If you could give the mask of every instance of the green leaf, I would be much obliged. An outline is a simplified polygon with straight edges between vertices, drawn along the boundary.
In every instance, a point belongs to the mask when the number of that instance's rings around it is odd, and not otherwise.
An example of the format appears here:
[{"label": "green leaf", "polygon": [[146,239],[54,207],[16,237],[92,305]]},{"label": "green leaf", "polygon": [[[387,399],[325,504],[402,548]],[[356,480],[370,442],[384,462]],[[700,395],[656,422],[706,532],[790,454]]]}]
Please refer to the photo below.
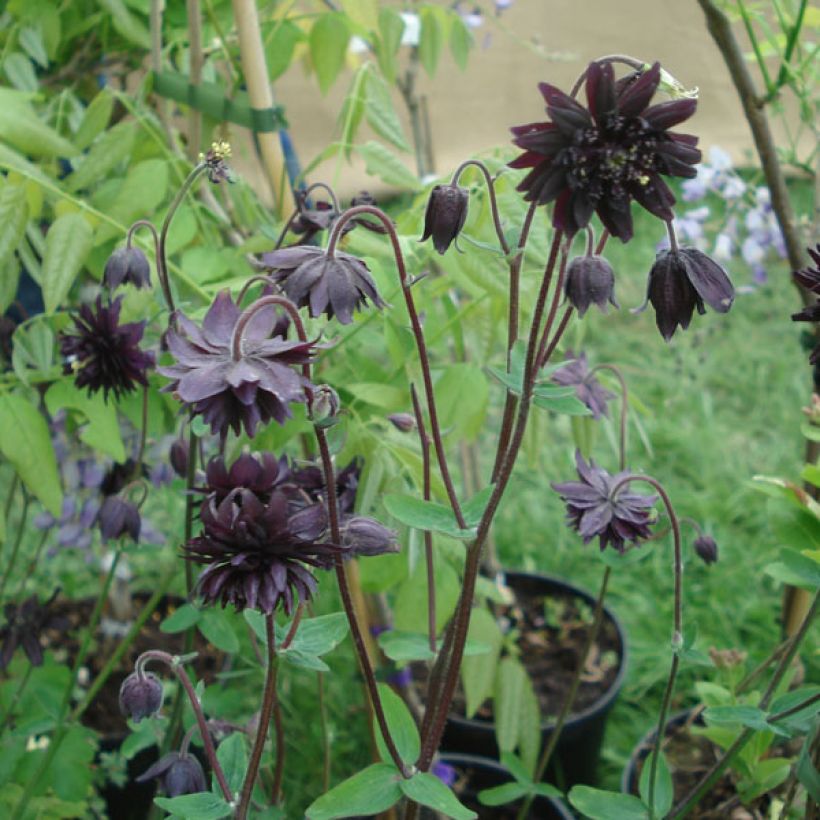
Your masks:
[{"label": "green leaf", "polygon": [[533,794],[544,797],[560,799],[564,797],[563,793],[558,789],[550,784],[541,782],[541,783],[533,784],[532,789]]},{"label": "green leaf", "polygon": [[17,104],[9,106],[0,106],[0,139],[27,155],[38,158],[73,157],[78,153],[74,145],[49,126],[42,122],[31,107]]},{"label": "green leaf", "polygon": [[191,604],[187,603],[178,608],[174,612],[164,619],[160,625],[160,630],[165,633],[174,634],[185,630],[198,623],[201,618],[201,611]]},{"label": "green leaf", "polygon": [[296,44],[304,39],[305,35],[298,25],[287,19],[283,19],[275,22],[271,35],[265,37],[265,50],[270,81],[273,82],[281,76],[290,66]]},{"label": "green leaf", "polygon": [[[310,654],[321,656],[333,650],[346,637],[349,627],[345,612],[338,612],[304,620],[300,623],[295,636],[291,645],[292,648]],[[283,641],[287,633],[288,627],[284,627],[281,637]]]},{"label": "green leaf", "polygon": [[114,105],[114,96],[104,88],[93,98],[87,107],[74,138],[74,142],[79,149],[83,150],[90,146],[96,137],[105,130],[110,120]]},{"label": "green leaf", "polygon": [[341,0],[342,9],[354,23],[369,32],[377,30],[378,24],[378,5],[377,0]]},{"label": "green leaf", "polygon": [[235,732],[220,742],[217,751],[217,759],[221,765],[231,793],[237,793],[241,790],[248,763],[248,757],[245,742],[245,735],[241,732]]},{"label": "green leaf", "polygon": [[52,313],[63,304],[92,247],[92,228],[86,219],[79,213],[68,213],[57,218],[52,224],[46,235],[46,245],[42,268],[42,287],[46,313]]},{"label": "green leaf", "polygon": [[520,734],[522,703],[525,688],[530,684],[526,672],[519,660],[508,656],[503,659],[498,667],[494,700],[495,728],[497,743],[501,752],[512,752],[518,745]]},{"label": "green leaf", "polygon": [[106,131],[92,144],[88,154],[84,156],[82,163],[65,179],[65,184],[69,191],[75,192],[82,189],[88,189],[95,181],[109,177],[114,168],[131,155],[135,137],[135,123],[131,121],[123,121]]},{"label": "green leaf", "polygon": [[379,635],[377,641],[384,654],[393,661],[400,662],[420,660],[432,660],[436,654],[430,649],[428,636],[418,633],[412,633],[390,630]]},{"label": "green leaf", "polygon": [[455,62],[462,71],[466,69],[468,60],[469,52],[473,45],[473,37],[469,29],[459,14],[452,17],[450,37],[449,43],[451,52]]},{"label": "green leaf", "polygon": [[532,776],[525,765],[523,761],[512,752],[503,752],[500,757],[500,762],[513,776],[519,782],[529,786],[532,785]]},{"label": "green leaf", "polygon": [[482,489],[469,499],[466,503],[462,505],[462,514],[468,526],[473,526],[477,527],[483,516],[490,498],[495,488],[494,483]]},{"label": "green leaf", "polygon": [[411,191],[419,190],[419,181],[414,173],[407,168],[402,161],[386,147],[375,141],[370,141],[365,144],[355,148],[364,159],[367,173],[377,177],[390,186]]},{"label": "green leaf", "polygon": [[[409,765],[415,764],[420,752],[420,739],[415,720],[401,697],[387,685],[379,683],[378,690],[389,730],[401,759]],[[383,740],[381,732],[374,718],[374,733],[380,755],[385,763],[391,760]]]},{"label": "green leaf", "polygon": [[739,724],[757,730],[775,730],[774,726],[767,724],[765,712],[756,707],[748,705],[711,706],[704,711],[703,716],[709,726],[735,726]]},{"label": "green leaf", "polygon": [[398,73],[398,63],[396,59],[405,27],[404,21],[396,10],[383,5],[379,10],[378,24],[379,28],[379,35],[375,40],[375,49],[378,63],[382,73],[389,84],[394,84]]},{"label": "green leaf", "polygon": [[356,401],[361,401],[381,408],[390,411],[406,406],[407,400],[407,393],[406,389],[375,382],[358,382],[348,385],[348,389],[355,397]]},{"label": "green leaf", "polygon": [[371,71],[366,77],[366,104],[365,113],[367,121],[377,134],[401,151],[409,151],[410,147],[407,141],[400,121],[395,110],[390,90],[383,79]]},{"label": "green leaf", "polygon": [[151,38],[147,27],[134,15],[130,11],[122,0],[98,0],[100,6],[109,12],[114,29],[125,39],[131,43],[147,50],[151,48]]},{"label": "green leaf", "polygon": [[[674,789],[671,775],[666,762],[665,756],[661,753],[656,770],[653,809],[657,817],[664,817],[672,807],[674,796]],[[654,757],[654,750],[644,762],[639,784],[639,792],[642,799],[647,806],[649,805],[649,791],[652,761]]]},{"label": "green leaf", "polygon": [[537,407],[556,413],[577,416],[591,415],[589,408],[576,397],[575,388],[550,385],[543,385],[535,388],[533,392],[533,402]]},{"label": "green leaf", "polygon": [[219,649],[229,654],[233,654],[239,651],[239,641],[227,615],[222,609],[207,608],[202,610],[197,626],[202,635],[213,645]]},{"label": "green leaf", "polygon": [[[455,437],[469,441],[475,440],[485,427],[489,393],[489,386],[486,377],[481,368],[474,364],[458,363],[447,367],[438,379],[435,386],[436,396],[441,427],[453,431]],[[469,401],[465,401],[466,396],[470,397]]]},{"label": "green leaf", "polygon": [[471,614],[468,637],[483,642],[490,647],[489,652],[476,656],[463,658],[461,676],[466,698],[466,717],[472,717],[487,697],[492,694],[503,640],[503,636],[495,618],[486,608],[475,608]]},{"label": "green leaf", "polygon": [[509,371],[496,368],[488,368],[492,375],[493,375],[512,392],[516,395],[520,395],[523,388],[524,369],[526,360],[526,351],[527,345],[523,340],[519,340],[514,343],[510,356],[510,364]]},{"label": "green leaf", "polygon": [[326,672],[330,671],[330,667],[317,656],[296,649],[290,648],[280,651],[279,656],[285,661],[296,667],[307,669],[320,672]]},{"label": "green leaf", "polygon": [[350,33],[343,15],[331,12],[321,14],[312,27],[309,36],[309,46],[312,62],[316,72],[321,93],[325,94],[334,83],[344,64]]},{"label": "green leaf", "polygon": [[18,42],[31,59],[35,61],[41,68],[46,68],[49,62],[42,36],[41,30],[32,26],[26,26],[20,29],[18,36]]},{"label": "green leaf", "polygon": [[11,256],[23,238],[28,217],[28,208],[24,186],[7,184],[0,188],[0,264],[4,264]]},{"label": "green leaf", "polygon": [[0,313],[4,313],[17,297],[22,269],[21,265],[15,257],[11,256],[0,264]]},{"label": "green leaf", "polygon": [[30,59],[25,55],[17,51],[12,51],[5,59],[3,63],[3,69],[10,84],[21,91],[32,92],[36,91],[39,85],[36,73]]},{"label": "green leaf", "polygon": [[421,24],[418,54],[422,65],[430,77],[434,77],[443,44],[444,36],[442,23],[437,8],[428,6],[421,9],[420,18]]},{"label": "green leaf", "polygon": [[53,383],[45,395],[45,404],[51,414],[62,408],[71,408],[80,412],[87,419],[80,432],[80,439],[94,449],[111,456],[117,464],[126,460],[125,448],[122,439],[115,406],[107,403],[101,393],[90,395],[85,391],[77,388],[73,382],[66,379]]},{"label": "green leaf", "polygon": [[18,326],[13,335],[13,347],[12,362],[15,373],[24,384],[29,384],[29,376],[32,372],[44,378],[48,377],[54,364],[54,334],[47,321],[33,321],[29,324]]},{"label": "green leaf", "polygon": [[306,811],[306,820],[331,820],[359,815],[373,815],[387,810],[402,798],[402,791],[399,783],[404,779],[394,766],[382,763],[371,765],[336,786],[314,801]]},{"label": "green leaf", "polygon": [[764,570],[770,576],[783,583],[810,589],[820,586],[820,563],[808,556],[791,549],[783,549],[780,553],[781,561],[767,565]]},{"label": "green leaf", "polygon": [[112,216],[127,224],[136,216],[153,212],[164,201],[168,187],[168,162],[163,159],[148,159],[130,167],[121,187],[110,209]]},{"label": "green leaf", "polygon": [[53,448],[47,425],[38,409],[20,396],[6,393],[0,395],[0,451],[12,465],[31,493],[40,500],[49,512],[56,517],[61,516],[62,502],[62,492]]},{"label": "green leaf", "polygon": [[649,815],[646,807],[640,799],[635,796],[597,789],[581,785],[575,785],[570,791],[568,797],[571,805],[591,820],[647,820]]},{"label": "green leaf", "polygon": [[[394,626],[398,631],[424,633],[427,629],[427,608],[428,596],[426,566],[424,561],[418,561],[410,577],[400,585],[395,601],[394,610]],[[460,584],[458,575],[451,565],[442,558],[439,551],[434,551],[434,564],[436,616],[436,629],[441,630],[447,622],[455,607],[460,591]]]},{"label": "green leaf", "polygon": [[469,539],[474,538],[477,530],[474,526],[467,529],[460,528],[451,509],[435,502],[425,501],[414,496],[401,494],[389,494],[383,497],[384,506],[389,514],[403,524],[422,530],[428,530],[461,539]]},{"label": "green leaf", "polygon": [[482,805],[491,806],[500,806],[514,801],[530,793],[530,784],[519,782],[510,782],[490,788],[481,790],[478,794],[479,801]]},{"label": "green leaf", "polygon": [[[820,694],[820,686],[803,686],[797,689],[786,693],[775,699],[768,709],[771,716],[797,707]],[[810,732],[811,723],[820,712],[820,703],[816,702],[789,716],[777,721],[777,725],[789,730],[791,735],[799,734],[803,735]]]},{"label": "green leaf", "polygon": [[210,792],[202,792],[171,798],[156,797],[153,802],[159,807],[165,810],[175,818],[184,818],[184,820],[217,820],[233,815],[233,808],[220,796]]},{"label": "green leaf", "polygon": [[542,741],[541,724],[541,715],[538,700],[529,676],[525,676],[525,681],[522,691],[519,721],[519,739],[518,744],[520,755],[527,768],[534,773],[537,763]]},{"label": "green leaf", "polygon": [[478,815],[460,803],[451,789],[438,778],[428,772],[417,772],[413,777],[401,780],[400,787],[405,796],[414,801],[456,820],[474,820]]},{"label": "green leaf", "polygon": [[799,781],[806,789],[809,794],[815,802],[820,802],[820,774],[812,762],[811,747],[815,733],[811,732],[807,736],[799,754],[795,769],[796,775]]}]

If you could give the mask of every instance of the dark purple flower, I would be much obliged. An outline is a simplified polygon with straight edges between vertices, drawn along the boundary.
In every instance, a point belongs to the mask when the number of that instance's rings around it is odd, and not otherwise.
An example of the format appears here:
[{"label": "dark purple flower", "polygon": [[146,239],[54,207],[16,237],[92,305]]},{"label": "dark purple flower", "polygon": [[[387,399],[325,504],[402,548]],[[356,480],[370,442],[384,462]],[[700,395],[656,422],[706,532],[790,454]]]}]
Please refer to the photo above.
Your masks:
[{"label": "dark purple flower", "polygon": [[[358,226],[375,233],[384,235],[388,233],[387,227],[379,220],[367,219],[365,214],[363,217],[354,217],[345,224],[343,232],[344,233]],[[361,205],[378,206],[376,198],[368,191],[362,190],[355,196],[351,198],[350,207],[351,208]]]},{"label": "dark purple flower", "polygon": [[106,497],[101,506],[97,515],[97,519],[103,541],[114,540],[126,535],[132,538],[135,542],[139,540],[141,525],[141,519],[137,507],[132,503],[118,496],[112,495]]},{"label": "dark purple flower", "polygon": [[414,415],[407,413],[395,413],[388,416],[387,418],[395,428],[401,432],[410,432],[416,428],[416,421]]},{"label": "dark purple flower", "polygon": [[718,560],[718,548],[715,540],[711,536],[702,534],[697,537],[693,544],[696,554],[708,565],[714,563]]},{"label": "dark purple flower", "polygon": [[650,535],[649,525],[652,521],[651,510],[658,497],[654,495],[648,496],[630,492],[627,483],[622,484],[617,490],[613,491],[627,473],[621,472],[613,476],[590,460],[588,465],[576,450],[576,464],[580,480],[551,485],[567,504],[567,518],[569,525],[579,533],[585,544],[598,536],[601,550],[611,544],[618,552],[625,552],[625,542],[629,541],[636,544]]},{"label": "dark purple flower", "polygon": [[286,495],[275,492],[265,504],[249,489],[236,489],[219,503],[211,496],[203,502],[201,513],[203,533],[185,544],[186,558],[206,566],[197,583],[197,590],[207,604],[232,604],[239,610],[250,608],[272,613],[280,604],[288,615],[292,612],[297,599],[302,602],[310,600],[318,584],[307,566],[325,568],[332,564],[334,555],[344,547],[322,540],[326,526],[326,515],[323,505],[315,504],[291,515]]},{"label": "dark purple flower", "polygon": [[455,784],[457,777],[456,769],[450,765],[439,761],[435,761],[431,769],[431,773],[445,784],[446,786],[451,787]]},{"label": "dark purple flower", "polygon": [[619,306],[614,296],[614,273],[610,264],[604,257],[591,255],[576,257],[569,262],[566,274],[565,292],[567,299],[582,318],[591,304],[595,304],[602,312],[606,313],[608,302],[618,309]]},{"label": "dark purple flower", "polygon": [[[337,501],[340,513],[345,515],[352,514],[355,504],[359,480],[363,465],[361,458],[356,458],[343,469],[336,474]],[[291,481],[301,490],[305,492],[315,501],[324,501],[325,493],[325,487],[324,474],[319,467],[312,465],[304,468],[292,471]]]},{"label": "dark purple flower", "polygon": [[166,336],[168,348],[176,362],[157,369],[173,381],[162,390],[174,393],[208,423],[214,433],[224,438],[231,427],[237,435],[243,427],[252,438],[258,426],[274,420],[282,424],[291,416],[290,403],[305,402],[304,389],[310,384],[292,367],[311,361],[313,346],[310,342],[288,341],[281,335],[270,336],[280,325],[275,307],[263,308],[249,320],[235,351],[233,337],[241,312],[226,289],[219,293],[206,314],[201,328],[182,314],[177,314],[179,330],[169,329]]},{"label": "dark purple flower", "polygon": [[174,797],[208,791],[207,781],[201,765],[195,756],[186,752],[170,752],[153,765],[141,775],[136,778],[136,782],[143,783],[155,778],[159,780],[163,790],[168,797]]},{"label": "dark purple flower", "polygon": [[296,194],[298,214],[291,224],[290,231],[301,235],[299,244],[307,244],[320,232],[329,229],[339,215],[330,202],[320,200],[312,207],[308,204],[304,191]]},{"label": "dark purple flower", "polygon": [[183,478],[187,477],[189,450],[188,442],[182,438],[177,438],[171,445],[169,452],[169,459],[172,469],[179,477]]},{"label": "dark purple flower", "polygon": [[467,216],[469,201],[469,190],[453,184],[433,186],[426,208],[424,231],[420,241],[424,241],[432,237],[434,247],[439,254],[444,254],[463,228]]},{"label": "dark purple flower", "polygon": [[103,282],[107,287],[114,289],[127,282],[138,288],[150,287],[150,265],[143,251],[135,247],[129,248],[120,248],[114,251],[106,263],[103,276]]},{"label": "dark purple flower", "polygon": [[153,716],[161,709],[163,701],[163,688],[160,679],[154,674],[149,672],[135,671],[127,676],[122,682],[119,693],[119,706],[121,714],[135,722],[139,722],[144,718]]},{"label": "dark purple flower", "polygon": [[369,557],[400,551],[396,538],[396,533],[375,520],[362,516],[352,516],[344,522],[341,529],[342,544],[350,549],[346,555],[353,555]]},{"label": "dark purple flower", "polygon": [[613,393],[605,389],[590,370],[587,359],[586,354],[582,352],[577,357],[569,350],[565,359],[570,363],[564,365],[554,373],[551,380],[558,385],[575,387],[577,397],[590,411],[595,421],[608,414],[607,402],[616,397]]},{"label": "dark purple flower", "polygon": [[587,70],[586,81],[587,108],[554,86],[544,83],[539,85],[551,122],[533,123],[513,128],[514,144],[526,152],[510,163],[511,167],[532,169],[518,186],[528,201],[544,204],[555,201],[553,226],[572,235],[586,226],[594,211],[613,236],[628,242],[633,233],[630,205],[633,199],[660,219],[670,222],[675,198],[661,176],[696,177],[695,166],[702,158],[694,136],[672,133],[668,129],[688,119],[695,112],[696,100],[687,97],[648,106],[660,82],[661,72],[659,62],[628,82],[616,83],[611,63],[591,62]]},{"label": "dark purple flower", "polygon": [[308,307],[312,317],[317,317],[324,313],[329,318],[336,316],[342,324],[351,324],[353,312],[366,306],[368,298],[379,309],[387,304],[381,299],[367,266],[361,259],[338,250],[330,257],[323,248],[304,246],[295,246],[263,254],[262,259],[264,265],[272,270],[272,278],[280,284],[288,298],[299,307]]},{"label": "dark purple flower", "polygon": [[134,390],[137,384],[147,386],[146,370],[154,365],[154,356],[138,348],[146,322],[119,324],[121,297],[104,306],[101,297],[97,297],[95,310],[89,305],[83,305],[73,319],[76,333],[60,333],[60,349],[65,361],[63,372],[67,375],[75,375],[76,385],[92,394],[102,389],[107,400],[109,390],[117,398]]},{"label": "dark purple flower", "polygon": [[724,269],[703,252],[693,248],[672,249],[659,252],[649,275],[647,297],[655,310],[657,326],[666,341],[670,340],[679,324],[684,331],[689,326],[694,309],[697,308],[699,315],[705,313],[704,302],[721,314],[728,312],[733,302],[735,293],[733,285]]},{"label": "dark purple flower", "polygon": [[227,468],[223,456],[212,457],[205,470],[206,487],[205,491],[219,504],[236,489],[245,489],[251,491],[261,502],[266,503],[274,489],[290,476],[289,469],[285,458],[277,460],[270,452],[257,455],[249,453],[243,453],[232,463],[231,468]]},{"label": "dark purple flower", "polygon": [[34,594],[20,604],[8,603],[3,608],[5,622],[0,629],[0,670],[6,670],[17,648],[21,646],[32,666],[39,666],[43,664],[42,635],[46,629],[66,630],[69,622],[63,617],[55,614],[52,610],[52,605],[59,592],[57,589],[48,600],[41,604]]},{"label": "dark purple flower", "polygon": [[[807,251],[812,260],[814,265],[793,273],[794,279],[804,288],[814,294],[820,294],[820,243],[813,250],[809,247]],[[792,321],[816,322],[820,321],[820,302],[814,302],[799,312],[792,314]],[[810,357],[810,363],[813,365],[820,361],[820,344],[814,347]]]},{"label": "dark purple flower", "polygon": [[204,156],[200,155],[201,159],[206,165],[208,178],[213,184],[218,184],[224,181],[231,181],[231,172],[227,162],[231,155],[231,149],[229,143],[223,141],[213,143],[208,151]]}]

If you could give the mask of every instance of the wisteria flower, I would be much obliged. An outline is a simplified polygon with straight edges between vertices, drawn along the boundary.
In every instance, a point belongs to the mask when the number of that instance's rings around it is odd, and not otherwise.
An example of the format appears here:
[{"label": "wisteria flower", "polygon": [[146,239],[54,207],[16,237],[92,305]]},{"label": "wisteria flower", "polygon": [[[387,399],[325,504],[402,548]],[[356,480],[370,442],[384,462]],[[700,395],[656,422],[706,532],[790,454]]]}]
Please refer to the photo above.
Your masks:
[{"label": "wisteria flower", "polygon": [[551,122],[533,123],[513,128],[514,144],[526,152],[510,163],[511,167],[532,169],[518,186],[527,200],[542,204],[554,202],[553,226],[572,235],[587,225],[594,211],[613,236],[628,242],[633,233],[630,205],[633,199],[661,220],[670,221],[675,197],[661,176],[694,177],[701,154],[696,147],[697,137],[669,132],[670,128],[689,118],[695,111],[697,100],[685,97],[649,106],[661,80],[660,64],[656,63],[629,83],[616,83],[611,63],[591,62],[587,70],[586,81],[587,108],[554,86],[544,83],[539,85]]},{"label": "wisteria flower", "polygon": [[551,485],[566,504],[568,524],[579,533],[585,544],[597,537],[602,551],[610,545],[619,552],[625,552],[626,542],[636,544],[650,535],[649,527],[653,520],[652,509],[657,499],[656,495],[646,495],[630,492],[628,482],[621,484],[622,480],[629,473],[623,472],[612,475],[592,461],[586,463],[580,453],[576,451],[576,462],[579,480]]},{"label": "wisteria flower", "polygon": [[65,361],[63,371],[66,375],[74,375],[77,387],[86,389],[90,395],[102,390],[106,400],[110,391],[117,399],[134,390],[137,384],[147,386],[146,370],[154,365],[154,355],[141,350],[139,346],[146,322],[120,324],[119,319],[122,301],[121,296],[107,304],[103,304],[102,297],[97,297],[95,307],[85,304],[73,318],[75,333],[65,332],[60,335],[60,349]]},{"label": "wisteria flower", "polygon": [[230,428],[238,435],[242,427],[252,437],[258,426],[274,420],[282,424],[291,416],[290,403],[305,403],[305,389],[310,383],[292,366],[310,362],[313,351],[313,343],[287,340],[281,334],[281,324],[274,306],[262,307],[250,320],[238,339],[235,332],[241,312],[226,289],[218,295],[206,314],[201,328],[182,314],[176,314],[179,330],[169,329],[166,336],[168,347],[176,362],[157,369],[173,381],[162,390],[173,392],[209,424],[213,433],[225,437]]}]

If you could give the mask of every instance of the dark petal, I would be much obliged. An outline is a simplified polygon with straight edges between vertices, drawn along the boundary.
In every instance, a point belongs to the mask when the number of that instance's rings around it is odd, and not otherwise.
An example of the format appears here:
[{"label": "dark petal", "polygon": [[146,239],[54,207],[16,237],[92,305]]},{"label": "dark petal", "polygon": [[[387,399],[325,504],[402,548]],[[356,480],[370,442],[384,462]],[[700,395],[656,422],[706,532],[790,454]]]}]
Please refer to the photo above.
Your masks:
[{"label": "dark petal", "polygon": [[664,221],[671,221],[674,217],[671,207],[676,201],[670,189],[660,176],[653,174],[645,185],[636,185],[631,189],[634,197],[638,203],[651,213]]},{"label": "dark petal", "polygon": [[222,360],[215,357],[214,361],[208,365],[191,370],[180,378],[175,391],[185,403],[194,403],[215,396],[227,389],[226,375],[231,368],[230,360]]},{"label": "dark petal", "polygon": [[624,87],[618,97],[618,110],[621,115],[631,117],[640,115],[649,104],[660,82],[660,63],[656,62],[649,69],[644,71],[635,81]]},{"label": "dark petal", "polygon": [[323,249],[302,245],[278,250],[261,255],[263,262],[269,267],[275,269],[292,269],[315,259],[316,257],[325,255]]},{"label": "dark petal", "polygon": [[657,104],[645,110],[641,116],[653,129],[664,131],[675,126],[687,119],[694,114],[697,107],[697,99],[691,98],[682,98]]},{"label": "dark petal", "polygon": [[532,151],[528,151],[508,163],[508,167],[516,169],[533,167],[544,161],[544,155]]},{"label": "dark petal", "polygon": [[594,204],[583,190],[578,190],[573,193],[571,204],[574,222],[578,229],[585,227],[588,223],[594,211]]},{"label": "dark petal", "polygon": [[596,62],[591,62],[587,68],[586,81],[586,92],[589,110],[597,123],[601,125],[603,118],[615,109],[616,103],[614,72],[612,64],[608,62],[603,64]]},{"label": "dark petal", "polygon": [[562,134],[553,123],[540,123],[532,126],[522,126],[522,130],[513,141],[515,145],[529,152],[551,156],[557,153],[569,144],[566,136]]},{"label": "dark petal", "polygon": [[573,235],[577,230],[577,226],[574,221],[574,214],[571,206],[572,192],[568,189],[564,189],[558,196],[554,205],[552,224],[558,230],[563,231],[569,235]]},{"label": "dark petal", "polygon": [[600,534],[609,524],[612,519],[612,510],[609,504],[604,502],[586,511],[581,518],[578,528],[579,534],[586,539]]},{"label": "dark petal", "polygon": [[724,269],[706,254],[696,249],[685,248],[680,251],[687,277],[702,300],[719,313],[727,313],[732,305],[735,293],[733,285]]},{"label": "dark petal", "polygon": [[147,769],[143,774],[135,778],[136,782],[142,783],[162,775],[166,771],[178,760],[180,756],[178,752],[170,752],[163,757]]},{"label": "dark petal", "polygon": [[32,666],[38,667],[42,665],[43,661],[43,652],[38,637],[30,632],[25,632],[22,636],[21,642],[24,651]]},{"label": "dark petal", "polygon": [[629,241],[633,235],[633,228],[629,200],[625,196],[617,199],[604,197],[598,203],[596,211],[603,224],[612,235],[618,238],[624,243]]},{"label": "dark petal", "polygon": [[539,83],[539,89],[547,104],[547,110],[552,120],[562,132],[568,136],[573,136],[578,130],[590,128],[593,124],[589,112],[574,99],[559,89],[547,83]]},{"label": "dark petal", "polygon": [[815,322],[820,321],[820,302],[818,302],[804,308],[804,309],[791,315],[791,319],[794,321],[800,321]]},{"label": "dark petal", "polygon": [[232,300],[229,290],[225,289],[218,293],[214,301],[204,317],[202,328],[204,339],[214,345],[227,345],[230,341],[232,333],[240,314],[240,310]]},{"label": "dark petal", "polygon": [[697,294],[688,277],[682,261],[677,254],[671,251],[664,251],[659,254],[650,272],[648,287],[648,298],[656,313],[656,324],[665,340],[669,342],[679,324],[684,330],[688,327],[694,310]]}]

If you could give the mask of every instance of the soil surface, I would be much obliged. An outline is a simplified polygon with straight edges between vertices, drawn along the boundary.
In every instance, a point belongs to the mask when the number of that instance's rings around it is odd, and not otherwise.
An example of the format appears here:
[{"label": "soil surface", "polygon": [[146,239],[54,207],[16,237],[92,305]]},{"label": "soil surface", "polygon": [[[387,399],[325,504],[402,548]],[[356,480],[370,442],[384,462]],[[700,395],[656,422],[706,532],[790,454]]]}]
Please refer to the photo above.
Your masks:
[{"label": "soil surface", "polygon": [[[147,649],[160,649],[172,654],[183,653],[184,633],[166,634],[159,629],[162,621],[184,601],[165,597],[143,626],[140,632],[82,718],[84,724],[104,735],[109,736],[128,732],[127,722],[120,712],[118,699],[120,686],[125,677],[133,671],[136,658]],[[94,605],[93,600],[57,600],[53,606],[54,614],[66,618],[70,624],[67,630],[48,635],[51,648],[59,658],[64,655],[69,667],[73,663],[83,637],[83,629],[89,622]],[[85,663],[85,671],[81,672],[80,681],[84,688],[92,683],[131,626],[131,622],[117,620],[105,609]],[[212,682],[222,662],[222,654],[209,645],[197,631],[194,642],[194,650],[200,654],[191,664],[197,680],[203,678],[207,684]],[[149,596],[134,596],[132,611],[137,616]],[[170,672],[153,663],[149,667],[162,677]]]},{"label": "soil surface", "polygon": [[[584,601],[568,593],[562,595],[555,593],[545,600],[542,595],[527,595],[517,590],[515,604],[497,607],[497,614],[505,630],[516,629],[520,634],[517,643],[522,661],[533,684],[544,721],[558,715],[574,677],[592,620],[592,608]],[[610,689],[619,671],[622,649],[618,632],[614,622],[605,616],[600,631],[587,660],[572,714],[582,713]],[[460,681],[451,710],[457,714],[465,716],[465,700]],[[487,700],[479,708],[473,719],[493,721],[492,700]]]}]

